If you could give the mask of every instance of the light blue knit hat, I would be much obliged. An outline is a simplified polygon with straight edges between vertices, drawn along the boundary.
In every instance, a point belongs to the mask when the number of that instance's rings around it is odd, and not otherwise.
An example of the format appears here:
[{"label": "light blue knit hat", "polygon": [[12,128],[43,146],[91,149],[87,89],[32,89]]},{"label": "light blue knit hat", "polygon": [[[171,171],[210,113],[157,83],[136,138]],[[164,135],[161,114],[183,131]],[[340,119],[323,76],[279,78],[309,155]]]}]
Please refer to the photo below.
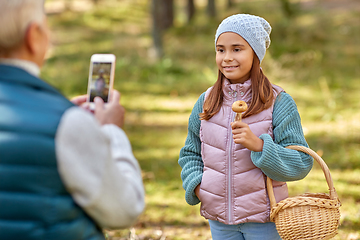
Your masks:
[{"label": "light blue knit hat", "polygon": [[261,62],[265,56],[266,50],[270,44],[270,39],[271,27],[269,23],[264,19],[260,17],[252,15],[246,14],[237,14],[228,17],[221,22],[216,32],[215,37],[215,46],[219,36],[223,33],[228,32],[232,32],[236,33],[245,39],[252,48]]}]

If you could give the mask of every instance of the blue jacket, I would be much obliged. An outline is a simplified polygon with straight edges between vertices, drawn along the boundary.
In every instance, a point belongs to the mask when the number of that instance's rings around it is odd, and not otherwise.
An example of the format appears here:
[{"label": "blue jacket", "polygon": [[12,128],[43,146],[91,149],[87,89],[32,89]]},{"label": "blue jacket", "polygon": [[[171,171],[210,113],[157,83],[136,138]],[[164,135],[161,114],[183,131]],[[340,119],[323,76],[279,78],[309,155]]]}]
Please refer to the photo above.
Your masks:
[{"label": "blue jacket", "polygon": [[81,208],[75,202],[64,186],[58,173],[54,139],[62,114],[69,108],[74,105],[50,85],[18,68],[4,65],[0,65],[0,236],[0,240],[33,239],[56,240],[61,239],[72,240],[89,239],[93,240],[104,239],[102,232]]}]

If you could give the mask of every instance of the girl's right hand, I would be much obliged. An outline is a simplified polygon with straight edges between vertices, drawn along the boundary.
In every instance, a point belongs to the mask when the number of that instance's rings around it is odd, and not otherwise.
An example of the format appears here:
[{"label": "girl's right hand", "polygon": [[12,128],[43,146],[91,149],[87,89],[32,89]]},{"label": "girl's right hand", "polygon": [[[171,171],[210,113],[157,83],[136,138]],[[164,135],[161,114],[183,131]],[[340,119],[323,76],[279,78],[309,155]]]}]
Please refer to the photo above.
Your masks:
[{"label": "girl's right hand", "polygon": [[252,151],[258,152],[262,152],[264,142],[251,131],[250,127],[245,123],[240,121],[236,121],[232,123],[231,124],[234,142],[237,144],[241,144],[245,147]]}]

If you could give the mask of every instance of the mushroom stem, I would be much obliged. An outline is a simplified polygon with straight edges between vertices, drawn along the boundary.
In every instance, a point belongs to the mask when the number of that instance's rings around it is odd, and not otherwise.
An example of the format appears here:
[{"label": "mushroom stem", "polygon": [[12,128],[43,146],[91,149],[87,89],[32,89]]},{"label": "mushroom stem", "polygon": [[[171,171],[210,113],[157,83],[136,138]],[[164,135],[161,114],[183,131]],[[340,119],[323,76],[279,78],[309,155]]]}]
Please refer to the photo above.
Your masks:
[{"label": "mushroom stem", "polygon": [[248,107],[247,106],[246,102],[240,100],[235,102],[232,105],[232,110],[237,113],[236,114],[234,121],[241,121],[242,119],[242,113],[246,111]]},{"label": "mushroom stem", "polygon": [[242,113],[236,113],[234,121],[242,121]]}]

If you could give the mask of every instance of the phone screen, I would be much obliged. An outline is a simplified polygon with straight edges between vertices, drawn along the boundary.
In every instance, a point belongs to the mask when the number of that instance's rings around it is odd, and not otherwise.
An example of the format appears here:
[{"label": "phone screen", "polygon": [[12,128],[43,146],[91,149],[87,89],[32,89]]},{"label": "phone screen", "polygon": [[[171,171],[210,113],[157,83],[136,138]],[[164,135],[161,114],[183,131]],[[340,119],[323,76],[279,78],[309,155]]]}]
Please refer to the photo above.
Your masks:
[{"label": "phone screen", "polygon": [[110,87],[110,80],[112,69],[111,69],[113,66],[111,62],[92,62],[91,68],[92,68],[90,79],[91,80],[90,85],[90,102],[93,102],[95,97],[97,96],[101,97],[104,101],[104,102],[108,102],[109,91]]}]

